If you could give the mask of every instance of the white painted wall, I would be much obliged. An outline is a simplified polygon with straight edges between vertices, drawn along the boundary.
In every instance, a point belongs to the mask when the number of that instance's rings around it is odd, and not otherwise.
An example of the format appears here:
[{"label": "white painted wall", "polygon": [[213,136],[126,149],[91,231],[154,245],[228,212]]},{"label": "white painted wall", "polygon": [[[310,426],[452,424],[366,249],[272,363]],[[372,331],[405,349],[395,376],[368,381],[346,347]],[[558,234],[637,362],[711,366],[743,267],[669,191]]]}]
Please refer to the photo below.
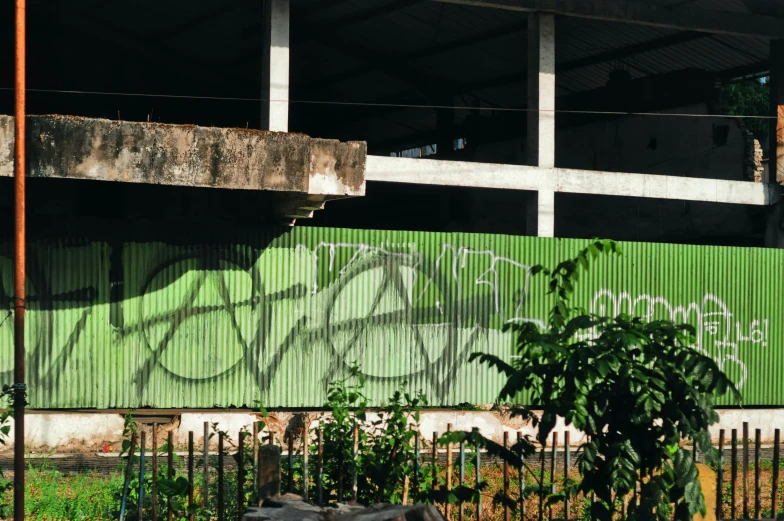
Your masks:
[{"label": "white painted wall", "polygon": [[[95,453],[104,445],[112,445],[114,452],[119,452],[122,440],[123,418],[120,414],[107,412],[81,413],[56,412],[28,414],[26,418],[26,451],[30,453]],[[534,437],[537,430],[518,419],[497,411],[465,411],[442,410],[438,411],[426,411],[421,414],[421,433],[430,440],[433,432],[445,433],[449,423],[455,431],[477,428],[485,435],[499,442],[503,441],[503,432],[510,432],[510,439],[516,439],[517,432]],[[199,446],[203,441],[204,422],[217,423],[218,428],[228,432],[235,441],[241,428],[249,429],[257,419],[255,414],[249,411],[235,412],[217,412],[203,412],[183,413],[173,424],[161,427],[161,435],[163,439],[169,430],[174,430],[175,444],[181,448],[187,445],[189,431],[193,431],[195,441]],[[725,439],[729,439],[730,429],[737,428],[740,435],[743,421],[749,423],[750,432],[760,428],[763,443],[772,443],[775,428],[784,428],[784,409],[728,409],[720,411],[720,422],[710,429],[714,441],[718,441],[719,429],[726,429]],[[276,434],[276,439],[281,439],[294,413],[274,413],[270,422]],[[584,436],[580,432],[570,427],[569,431],[573,445],[579,445]],[[312,429],[322,413],[308,411],[307,415]],[[563,420],[559,419],[556,428],[561,440],[566,429]],[[0,449],[0,453],[13,450],[13,439],[9,439]],[[217,437],[213,437],[212,444],[217,446]]]}]

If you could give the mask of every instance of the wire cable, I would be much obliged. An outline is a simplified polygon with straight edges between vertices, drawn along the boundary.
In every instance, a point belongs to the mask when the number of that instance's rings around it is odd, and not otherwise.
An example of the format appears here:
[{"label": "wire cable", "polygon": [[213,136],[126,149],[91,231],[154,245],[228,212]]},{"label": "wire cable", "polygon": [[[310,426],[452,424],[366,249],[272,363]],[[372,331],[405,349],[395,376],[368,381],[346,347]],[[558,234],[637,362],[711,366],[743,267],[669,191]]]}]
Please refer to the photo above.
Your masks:
[{"label": "wire cable", "polygon": [[[750,119],[773,120],[776,116],[718,114],[703,114],[660,112],[644,112],[558,109],[547,110],[537,109],[502,107],[477,107],[419,104],[360,102],[320,100],[299,100],[293,99],[283,100],[260,98],[186,95],[142,93],[133,93],[47,89],[27,89],[27,92],[109,96],[160,98],[220,101],[257,102],[267,101],[280,103],[347,106],[412,109],[440,109],[473,111],[514,112],[526,113],[531,112],[543,112],[559,114],[608,115],[675,117]],[[12,87],[0,87],[0,90],[13,91]]]}]

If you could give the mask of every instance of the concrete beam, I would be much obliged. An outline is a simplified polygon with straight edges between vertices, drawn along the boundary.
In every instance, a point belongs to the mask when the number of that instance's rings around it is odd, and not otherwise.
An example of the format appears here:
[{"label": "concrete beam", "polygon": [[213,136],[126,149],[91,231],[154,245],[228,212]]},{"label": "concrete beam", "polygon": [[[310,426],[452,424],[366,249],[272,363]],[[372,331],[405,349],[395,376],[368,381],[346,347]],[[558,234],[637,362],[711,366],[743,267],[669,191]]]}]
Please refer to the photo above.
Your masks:
[{"label": "concrete beam", "polygon": [[263,0],[265,21],[263,45],[261,107],[261,129],[284,132],[288,131],[289,95],[290,20],[290,0]]},{"label": "concrete beam", "polygon": [[[84,179],[167,185],[289,192],[298,195],[337,197],[363,196],[365,192],[365,169],[366,145],[362,142],[343,143],[335,140],[316,139],[300,134],[250,130],[131,122],[63,116],[29,116],[28,121],[28,177]],[[13,176],[14,117],[0,115],[0,176]]]},{"label": "concrete beam", "polygon": [[784,18],[762,14],[731,12],[692,6],[688,4],[666,5],[635,0],[587,0],[583,1],[563,0],[431,0],[439,2],[531,12],[536,11],[575,17],[653,26],[679,30],[684,30],[752,37],[784,38]]},{"label": "concrete beam", "polygon": [[686,177],[555,168],[544,168],[521,165],[511,165],[373,156],[367,156],[366,180],[371,181],[516,190],[571,193],[695,201],[766,206],[774,204],[779,198],[779,187],[773,184]]}]

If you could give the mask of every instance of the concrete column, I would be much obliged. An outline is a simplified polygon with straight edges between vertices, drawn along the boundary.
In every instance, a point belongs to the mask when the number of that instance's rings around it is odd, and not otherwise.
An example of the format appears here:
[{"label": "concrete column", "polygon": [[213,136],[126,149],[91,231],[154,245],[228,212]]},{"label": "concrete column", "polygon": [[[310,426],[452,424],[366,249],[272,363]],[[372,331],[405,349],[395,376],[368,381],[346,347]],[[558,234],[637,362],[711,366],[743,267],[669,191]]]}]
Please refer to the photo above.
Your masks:
[{"label": "concrete column", "polygon": [[[784,184],[784,40],[770,40],[770,113],[775,119],[770,120],[769,134],[770,138],[769,145],[768,182]],[[768,223],[766,237],[766,247],[784,248],[784,210],[782,206],[784,202],[780,202],[773,206],[769,207]]]},{"label": "concrete column", "polygon": [[549,237],[554,237],[555,217],[554,219],[555,205],[554,200],[555,192],[551,190],[541,190],[531,194],[527,199],[526,234],[530,236]]},{"label": "concrete column", "polygon": [[[527,114],[527,141],[528,165],[552,169],[555,165],[555,22],[554,14],[530,13],[528,19],[528,101],[527,106],[530,110]],[[529,199],[528,234],[546,237],[554,237],[554,191],[540,191]]]},{"label": "concrete column", "polygon": [[289,69],[290,39],[289,34],[290,0],[263,0],[264,4],[265,25],[264,30],[262,75],[261,96],[261,129],[288,132],[289,88]]},{"label": "concrete column", "polygon": [[555,29],[555,20],[553,14],[531,13],[528,18],[528,99],[527,108],[532,109],[527,115],[527,145],[529,165],[550,168],[554,167],[555,149]]}]

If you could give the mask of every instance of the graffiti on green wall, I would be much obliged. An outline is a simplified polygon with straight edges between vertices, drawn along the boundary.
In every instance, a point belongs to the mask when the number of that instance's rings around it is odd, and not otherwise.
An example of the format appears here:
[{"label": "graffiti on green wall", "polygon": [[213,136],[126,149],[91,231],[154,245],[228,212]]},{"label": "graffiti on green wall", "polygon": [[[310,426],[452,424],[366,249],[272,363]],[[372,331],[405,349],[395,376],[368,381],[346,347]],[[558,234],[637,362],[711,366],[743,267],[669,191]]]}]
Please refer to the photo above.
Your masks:
[{"label": "graffiti on green wall", "polygon": [[[486,244],[485,236],[431,237],[426,241],[327,241],[312,229],[259,246],[245,244],[181,246],[157,242],[120,244],[121,253],[102,241],[71,244],[38,243],[31,245],[28,272],[28,380],[34,407],[201,407],[250,405],[258,398],[270,406],[321,406],[328,383],[356,361],[368,381],[371,400],[380,401],[404,381],[426,393],[434,404],[489,403],[496,397],[501,380],[467,360],[473,351],[488,351],[512,360],[512,338],[501,330],[506,323],[528,321],[543,325],[548,305],[543,282],[529,278],[528,267],[543,260],[522,246],[543,239],[509,238],[500,247]],[[717,296],[700,288],[664,297],[641,282],[605,281],[599,273],[581,282],[587,287],[576,296],[586,308],[601,314],[633,313],[648,318],[669,318],[694,324],[699,332],[695,347],[711,355],[744,386],[758,368],[753,366],[757,352],[771,350],[772,335],[782,327],[760,309],[732,310],[737,299]],[[12,365],[12,320],[0,321],[0,378],[8,379]],[[0,250],[0,307],[10,310],[12,281],[10,257]],[[580,243],[552,241],[548,256],[553,257]]]},{"label": "graffiti on green wall", "polygon": [[700,301],[673,305],[666,297],[646,294],[634,295],[624,292],[616,294],[608,289],[602,289],[595,294],[591,306],[591,312],[611,317],[623,313],[641,317],[647,320],[667,319],[679,323],[690,323],[696,327],[696,341],[694,346],[705,354],[713,357],[719,367],[726,371],[734,370],[737,385],[741,390],[748,377],[748,370],[740,352],[752,349],[765,349],[768,344],[769,318],[759,319],[755,318],[745,322],[734,319],[732,309],[719,297],[709,293],[704,295]]}]

